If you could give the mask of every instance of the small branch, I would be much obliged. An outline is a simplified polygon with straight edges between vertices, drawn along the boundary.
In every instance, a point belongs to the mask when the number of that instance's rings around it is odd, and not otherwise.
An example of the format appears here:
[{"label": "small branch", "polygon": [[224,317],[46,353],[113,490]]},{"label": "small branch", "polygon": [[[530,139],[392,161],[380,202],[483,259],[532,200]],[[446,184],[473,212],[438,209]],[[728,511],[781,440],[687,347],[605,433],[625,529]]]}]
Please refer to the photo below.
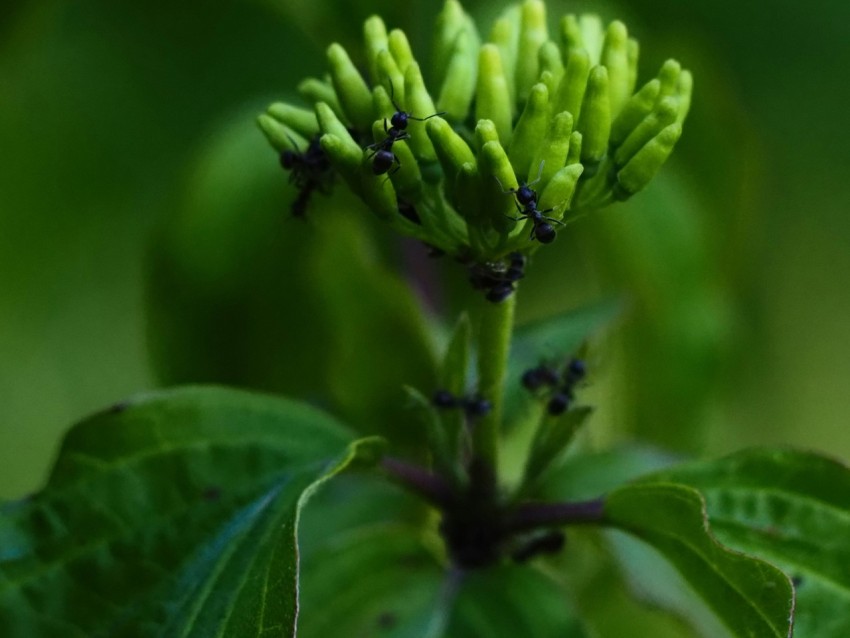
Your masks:
[{"label": "small branch", "polygon": [[450,485],[442,476],[435,474],[419,466],[391,457],[384,457],[381,462],[381,466],[391,479],[409,491],[414,493],[438,508],[444,508],[453,501],[453,495]]},{"label": "small branch", "polygon": [[601,523],[605,519],[604,508],[604,501],[599,499],[589,501],[558,503],[527,503],[519,506],[505,522],[506,531],[513,532],[528,531],[542,527],[564,526],[569,525]]}]

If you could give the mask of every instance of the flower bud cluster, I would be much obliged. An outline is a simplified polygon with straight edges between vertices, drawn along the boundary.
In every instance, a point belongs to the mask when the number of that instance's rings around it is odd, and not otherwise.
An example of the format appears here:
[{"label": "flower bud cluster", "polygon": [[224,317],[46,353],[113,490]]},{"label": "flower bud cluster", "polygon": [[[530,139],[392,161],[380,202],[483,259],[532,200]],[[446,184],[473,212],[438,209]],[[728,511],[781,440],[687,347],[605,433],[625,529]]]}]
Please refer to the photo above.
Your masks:
[{"label": "flower bud cluster", "polygon": [[366,205],[394,228],[456,257],[479,263],[497,261],[514,252],[528,253],[540,244],[552,242],[558,229],[579,214],[625,199],[645,188],[674,149],[690,104],[692,76],[674,60],[666,61],[657,75],[637,89],[638,45],[619,20],[605,26],[596,15],[564,16],[551,31],[543,0],[527,0],[506,10],[493,25],[485,42],[457,0],[447,0],[436,24],[433,60],[424,73],[402,30],[389,30],[377,15],[364,24],[366,78],[343,47],[334,43],[327,49],[328,76],[303,80],[298,89],[310,109],[275,103],[258,119],[261,128],[277,152],[301,153],[317,135],[334,170]]}]

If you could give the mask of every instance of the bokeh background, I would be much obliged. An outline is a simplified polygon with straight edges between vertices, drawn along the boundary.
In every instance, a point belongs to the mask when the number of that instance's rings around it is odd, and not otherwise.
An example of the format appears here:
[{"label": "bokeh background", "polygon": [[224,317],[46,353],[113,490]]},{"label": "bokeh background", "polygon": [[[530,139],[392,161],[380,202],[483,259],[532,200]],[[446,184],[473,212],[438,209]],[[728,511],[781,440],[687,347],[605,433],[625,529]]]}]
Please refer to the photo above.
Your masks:
[{"label": "bokeh background", "polygon": [[[410,247],[394,245],[371,222],[353,223],[349,203],[321,201],[306,224],[287,217],[292,193],[252,119],[270,100],[292,98],[299,79],[324,72],[323,49],[333,38],[356,49],[362,20],[375,11],[407,32],[422,59],[439,4],[430,1],[284,0],[206,3],[7,0],[0,5],[0,498],[32,492],[43,481],[62,434],[76,419],[134,392],[180,381],[220,381],[322,399],[330,383],[338,411],[360,423],[388,416],[360,403],[362,396],[380,396],[380,389],[358,386],[347,373],[365,357],[392,380],[401,368],[429,358],[418,350],[399,363],[399,345],[423,335],[388,264],[410,268]],[[520,321],[529,321],[619,292],[628,294],[631,308],[601,351],[594,397],[600,403],[599,442],[628,435],[686,452],[711,455],[755,443],[793,444],[850,458],[850,292],[850,133],[843,124],[850,92],[849,4],[835,0],[766,2],[635,0],[627,3],[551,2],[550,14],[588,9],[623,19],[642,44],[642,78],[648,78],[668,55],[692,69],[696,80],[694,103],[679,150],[646,194],[576,223],[536,260],[521,293]],[[440,281],[464,276],[446,263],[431,274],[438,309],[452,309],[451,285],[441,296]],[[377,323],[362,307],[364,298],[380,306],[401,298],[402,315]],[[498,6],[470,0],[466,8],[488,26]]]}]

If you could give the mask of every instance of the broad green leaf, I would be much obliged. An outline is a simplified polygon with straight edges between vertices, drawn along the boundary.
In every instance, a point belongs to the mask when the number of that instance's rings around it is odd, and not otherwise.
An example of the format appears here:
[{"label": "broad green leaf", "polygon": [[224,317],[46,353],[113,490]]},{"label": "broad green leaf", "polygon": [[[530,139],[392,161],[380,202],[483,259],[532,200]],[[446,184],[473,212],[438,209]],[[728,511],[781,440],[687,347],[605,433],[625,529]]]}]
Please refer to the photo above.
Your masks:
[{"label": "broad green leaf", "polygon": [[[728,634],[717,619],[664,557],[642,541],[616,530],[597,532],[571,529],[566,553],[554,560],[573,586],[583,618],[602,636],[620,637],[633,627],[633,635],[718,638]],[[542,495],[551,500],[586,500],[596,498],[640,477],[674,464],[678,458],[652,447],[633,444],[599,452],[575,454],[566,458],[561,465],[549,473],[541,485]],[[600,598],[596,593],[603,588],[610,594]]]},{"label": "broad green leaf", "polygon": [[[698,626],[689,618],[680,616],[646,598],[644,588],[646,573],[639,589],[635,589],[628,572],[623,571],[619,552],[615,552],[609,539],[610,534],[626,535],[616,531],[602,532],[595,530],[575,528],[568,530],[567,543],[563,552],[545,560],[550,570],[555,570],[564,583],[589,634],[601,638],[645,637],[658,638],[719,638],[725,634],[713,634],[695,630]],[[662,571],[657,576],[670,577],[670,573]],[[674,570],[665,563],[666,567],[676,575]],[[656,569],[658,565],[652,564],[651,568]]]},{"label": "broad green leaf", "polygon": [[[585,636],[577,628],[575,617],[562,586],[540,573],[533,565],[506,566],[481,570],[462,576],[446,565],[442,543],[436,534],[434,513],[423,518],[424,510],[416,500],[392,486],[364,477],[350,477],[354,480],[334,482],[318,495],[305,512],[302,533],[301,611],[298,628],[298,638],[324,638],[328,636],[370,636],[417,638],[491,638]],[[369,505],[360,506],[353,497],[361,499]]]},{"label": "broad green leaf", "polygon": [[794,606],[794,592],[789,578],[777,568],[761,560],[732,551],[719,544],[710,533],[703,498],[691,487],[669,483],[639,483],[616,490],[605,498],[605,515],[608,523],[647,542],[668,559],[735,636],[743,638],[786,638],[791,635]]},{"label": "broad green leaf", "polygon": [[813,453],[784,450],[761,449],[740,452],[716,461],[697,462],[673,468],[652,476],[649,480],[673,481],[695,487],[704,496],[712,529],[720,541],[731,547],[763,558],[780,567],[793,579],[797,596],[794,636],[798,638],[843,638],[850,633],[850,473],[846,465]]},{"label": "broad green leaf", "polygon": [[45,490],[25,501],[4,505],[0,513],[0,624],[9,638],[47,636],[291,636],[297,613],[298,556],[296,534],[300,510],[316,486],[356,460],[375,460],[377,443],[374,439],[352,444],[348,431],[322,412],[296,402],[220,388],[193,387],[147,394],[117,405],[78,424],[67,435]]}]

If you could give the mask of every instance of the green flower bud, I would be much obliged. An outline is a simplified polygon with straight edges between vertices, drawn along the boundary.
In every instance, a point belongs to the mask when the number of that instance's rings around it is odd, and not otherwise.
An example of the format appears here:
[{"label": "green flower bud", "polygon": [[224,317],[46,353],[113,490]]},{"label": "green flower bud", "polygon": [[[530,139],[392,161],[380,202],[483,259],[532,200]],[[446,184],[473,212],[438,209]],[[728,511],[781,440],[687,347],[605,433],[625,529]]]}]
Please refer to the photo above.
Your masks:
[{"label": "green flower bud", "polygon": [[[418,163],[410,149],[404,141],[399,141],[393,145],[392,150],[398,161],[397,167],[390,170],[388,174],[399,194],[406,199],[411,200],[419,198],[422,188],[422,175]],[[385,138],[386,134],[383,120],[374,122],[372,129],[375,142],[379,142]]]},{"label": "green flower bud", "polygon": [[332,165],[343,178],[354,193],[362,197],[362,190],[360,180],[360,167],[363,157],[362,150],[358,147],[354,148],[349,144],[333,134],[324,134],[320,139],[321,146],[328,157]]},{"label": "green flower bud", "polygon": [[[405,74],[405,85],[406,107],[413,116],[420,118],[425,118],[433,115],[437,112],[432,99],[425,86],[423,78],[418,64],[414,61],[409,66]],[[433,161],[437,158],[425,128],[415,122],[407,127],[411,137],[409,142],[414,153],[420,160]]]},{"label": "green flower bud", "polygon": [[462,137],[453,130],[447,121],[439,117],[435,117],[427,122],[426,130],[431,140],[438,159],[443,170],[449,192],[453,190],[455,178],[464,164],[476,165],[476,160],[472,151]]},{"label": "green flower bud", "polygon": [[611,120],[608,76],[607,69],[603,66],[596,66],[591,71],[588,81],[588,86],[582,106],[577,128],[582,133],[583,139],[581,155],[581,159],[586,168],[586,174],[593,175],[597,164],[601,161],[607,150],[610,132]]},{"label": "green flower bud", "polygon": [[459,168],[454,181],[454,185],[450,191],[452,195],[451,200],[457,211],[472,224],[479,224],[483,220],[481,179],[476,165],[472,163],[465,163]]},{"label": "green flower bud", "polygon": [[398,29],[394,29],[389,33],[388,40],[388,48],[402,74],[406,73],[407,69],[414,60],[414,57],[408,40],[404,32]]},{"label": "green flower bud", "polygon": [[327,55],[330,66],[331,77],[335,91],[346,114],[356,128],[367,130],[373,120],[372,103],[372,95],[365,81],[351,61],[345,49],[340,44],[332,44],[327,51]]},{"label": "green flower bud", "polygon": [[[435,28],[434,67],[429,71],[439,95],[436,106],[403,31],[389,31],[379,16],[370,17],[363,26],[368,84],[339,44],[328,47],[329,74],[325,80],[306,79],[298,90],[316,112],[282,103],[272,104],[257,122],[275,150],[304,152],[317,131],[322,132],[321,147],[336,172],[367,205],[393,228],[456,255],[484,262],[501,260],[511,250],[529,251],[539,246],[540,236],[529,237],[534,223],[518,205],[514,189],[526,181],[537,194],[537,210],[552,208],[555,220],[568,208],[585,211],[623,199],[645,186],[673,149],[691,102],[693,77],[676,62],[668,59],[657,75],[635,94],[639,47],[617,20],[606,27],[596,15],[566,16],[559,23],[559,44],[549,40],[543,0],[526,0],[503,11],[491,30],[489,43],[482,45],[476,28],[457,0],[446,0]],[[291,169],[298,185],[315,189],[319,178],[299,164]],[[392,159],[387,173],[375,176],[376,155],[380,151],[383,166]],[[409,221],[400,206],[414,205],[420,224]],[[408,113],[408,121],[394,127],[390,122],[398,110]],[[333,181],[325,174],[321,186],[324,191]],[[363,140],[371,133],[374,144]]]},{"label": "green flower bud", "polygon": [[500,143],[492,141],[486,143],[482,148],[479,157],[479,170],[482,182],[482,207],[493,228],[502,233],[507,233],[515,227],[516,223],[512,218],[516,216],[516,207],[514,197],[503,192],[508,189],[514,189],[518,188],[518,182],[507,154]]},{"label": "green flower bud", "polygon": [[463,121],[467,115],[473,98],[476,82],[478,59],[478,51],[467,32],[461,32],[456,39],[454,48],[439,95],[437,106],[440,110],[446,112],[448,118],[455,121]]},{"label": "green flower bud", "polygon": [[557,86],[553,75],[550,71],[546,70],[541,72],[539,80],[540,83],[546,86],[549,95],[553,95],[557,89]]},{"label": "green flower bud", "polygon": [[[372,92],[373,96],[373,108],[375,113],[386,122],[386,126],[381,129],[389,128],[389,120],[395,112],[395,107],[393,104],[388,91],[384,87],[379,85],[374,87]],[[386,131],[384,131],[384,137],[386,137]]]},{"label": "green flower bud", "polygon": [[299,152],[306,148],[307,142],[303,137],[268,114],[261,114],[257,120],[258,125],[274,149],[279,152],[286,150]]},{"label": "green flower bud", "polygon": [[269,106],[267,110],[267,114],[279,122],[287,126],[298,133],[303,137],[308,139],[311,138],[319,132],[319,126],[314,112],[310,110],[305,109],[278,102]]},{"label": "green flower bud", "polygon": [[307,78],[300,83],[297,88],[298,93],[308,102],[312,104],[319,102],[323,102],[329,105],[330,107],[342,121],[347,122],[347,118],[344,114],[335,91],[331,83],[314,78]]},{"label": "green flower bud", "polygon": [[378,65],[378,55],[380,52],[388,49],[388,37],[386,27],[384,21],[378,15],[373,15],[364,22],[363,32],[369,73],[373,83],[378,83],[382,81],[381,71]]},{"label": "green flower bud", "polygon": [[516,174],[524,178],[535,168],[531,166],[532,160],[539,148],[546,132],[549,118],[548,90],[544,84],[540,83],[533,87],[523,112],[515,128],[509,149],[509,156]]},{"label": "green flower bud", "polygon": [[545,184],[567,163],[572,137],[573,118],[571,114],[565,111],[555,116],[550,123],[544,140],[538,147],[530,166],[529,179],[533,178],[532,174],[542,169],[540,176],[541,183]]},{"label": "green flower bud", "polygon": [[541,78],[543,73],[548,72],[552,75],[553,85],[549,90],[554,95],[554,88],[558,86],[564,74],[564,66],[561,52],[557,44],[551,41],[547,41],[541,47],[539,53],[539,63],[541,71]]},{"label": "green flower bud", "polygon": [[519,35],[519,6],[514,6],[507,10],[502,17],[497,20],[492,27],[488,41],[496,46],[499,50],[503,68],[508,81],[509,96],[512,104],[516,101],[516,87],[514,82]]},{"label": "green flower bud", "polygon": [[568,165],[578,163],[580,162],[581,151],[583,138],[579,131],[574,131],[570,136],[570,141],[566,164]]},{"label": "green flower bud", "polygon": [[479,119],[475,131],[475,141],[478,152],[481,150],[486,143],[492,141],[499,142],[499,137],[495,125],[491,120],[485,119]]},{"label": "green flower bud", "polygon": [[564,215],[565,211],[569,209],[580,177],[584,169],[581,164],[572,164],[561,168],[552,176],[539,198],[539,209],[544,210],[552,208],[552,212],[546,215],[560,220]]},{"label": "green flower bud", "polygon": [[592,14],[582,14],[578,19],[578,24],[581,35],[581,40],[590,57],[591,61],[593,65],[598,65],[601,60],[601,55],[605,33],[602,22],[598,15]]},{"label": "green flower bud", "polygon": [[590,59],[586,51],[582,48],[573,48],[568,55],[565,71],[553,100],[553,111],[557,113],[564,111],[570,112],[576,119],[580,117],[581,106],[585,95],[590,68]]},{"label": "green flower bud", "polygon": [[615,118],[619,113],[631,94],[629,61],[628,56],[628,33],[625,25],[619,21],[615,21],[609,24],[606,34],[601,56],[601,64],[605,66],[608,72],[611,115]]},{"label": "green flower bud", "polygon": [[391,92],[391,96],[395,103],[404,107],[405,103],[405,77],[400,70],[391,54],[386,50],[378,51],[376,63],[378,72],[378,77],[375,82],[389,88]]},{"label": "green flower bud", "polygon": [[335,136],[342,142],[357,150],[362,155],[363,151],[351,135],[346,127],[327,104],[320,102],[315,105],[316,115],[321,131],[326,134],[330,134]]},{"label": "green flower bud", "polygon": [[671,96],[663,99],[659,102],[657,108],[644,119],[628,136],[614,154],[614,158],[617,165],[622,167],[646,144],[660,133],[662,129],[675,122],[678,115],[679,101]]},{"label": "green flower bud", "polygon": [[681,124],[686,117],[690,109],[693,86],[693,77],[689,70],[683,70],[680,76],[678,90],[679,102],[679,111],[677,121]]},{"label": "green flower bud", "polygon": [[614,121],[611,128],[610,145],[615,148],[620,146],[626,138],[654,108],[660,93],[660,83],[659,79],[653,79],[646,84],[635,94],[630,98]]},{"label": "green flower bud", "polygon": [[539,75],[539,51],[541,47],[548,39],[548,31],[546,23],[546,8],[543,0],[526,0],[521,6],[521,23],[519,35],[518,50],[514,79],[518,101],[523,102],[528,98],[532,85],[536,82]]},{"label": "green flower bud", "polygon": [[499,50],[495,45],[485,44],[480,48],[479,67],[479,72],[477,88],[476,112],[475,116],[477,120],[488,119],[493,122],[499,135],[499,139],[504,143],[509,143],[511,136],[513,105],[509,98],[508,85],[502,64]]},{"label": "green flower bud", "polygon": [[[409,222],[398,213],[398,204],[394,186],[391,180],[385,175],[375,175],[373,170],[372,161],[367,155],[362,154],[359,170],[361,197],[373,213],[381,219],[390,222],[398,227],[403,227]],[[393,152],[400,150],[394,147]]]},{"label": "green flower bud", "polygon": [[456,38],[463,31],[470,27],[470,22],[460,3],[456,0],[446,0],[443,8],[438,16],[434,34],[432,69],[436,72],[436,85],[441,85],[445,77],[449,62],[454,51]]},{"label": "green flower bud", "polygon": [[681,66],[677,61],[672,59],[666,61],[662,66],[657,76],[660,82],[660,97],[664,97],[676,93],[680,76],[682,71]]},{"label": "green flower bud", "polygon": [[640,50],[638,41],[632,38],[630,38],[627,45],[628,75],[628,90],[627,94],[631,95],[634,91],[637,84],[639,53]]},{"label": "green flower bud", "polygon": [[617,183],[614,190],[614,194],[617,199],[624,200],[646,187],[670,155],[681,134],[681,124],[674,123],[664,129],[654,138],[640,149],[617,174]]},{"label": "green flower bud", "polygon": [[561,47],[564,57],[565,64],[570,53],[575,50],[584,48],[582,37],[577,18],[574,14],[569,14],[562,17],[559,31]]}]

